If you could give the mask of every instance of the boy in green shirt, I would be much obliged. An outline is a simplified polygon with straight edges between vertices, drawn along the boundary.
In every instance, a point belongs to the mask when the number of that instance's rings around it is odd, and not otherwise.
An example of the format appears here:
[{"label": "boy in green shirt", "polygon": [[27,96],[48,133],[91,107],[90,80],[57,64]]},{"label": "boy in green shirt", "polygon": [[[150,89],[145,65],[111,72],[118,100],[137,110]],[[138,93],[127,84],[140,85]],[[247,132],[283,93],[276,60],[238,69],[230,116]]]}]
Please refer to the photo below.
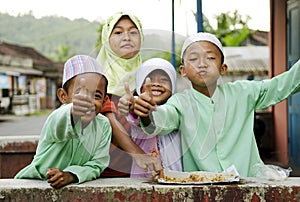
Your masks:
[{"label": "boy in green shirt", "polygon": [[109,150],[111,138],[111,127],[107,118],[99,113],[106,101],[107,97],[106,93],[108,82],[100,66],[95,59],[84,55],[76,55],[68,60],[64,66],[64,70],[62,88],[58,89],[57,94],[63,105],[51,113],[45,123],[42,129],[36,153],[32,162],[18,173],[14,178],[33,178],[45,180],[54,188],[60,188],[71,183],[80,183],[94,179],[98,177],[108,165],[109,161]]},{"label": "boy in green shirt", "polygon": [[150,90],[140,95],[135,101],[134,112],[141,117],[141,123],[146,132],[153,135],[163,135],[177,129],[181,130],[183,162],[183,171],[211,171],[213,172],[222,171],[231,166],[234,165],[239,173],[242,177],[255,176],[255,165],[259,163],[263,163],[260,157],[253,132],[254,116],[254,112],[259,109],[264,109],[282,101],[300,90],[300,60],[288,71],[271,79],[260,81],[249,81],[245,80],[228,83],[219,84],[217,79],[226,74],[227,66],[224,62],[224,56],[222,46],[220,42],[214,35],[207,33],[197,33],[187,38],[183,45],[181,57],[183,62],[179,69],[183,77],[187,77],[191,82],[193,88],[185,90],[183,93],[178,93],[174,95],[163,105],[159,106],[153,101]]}]

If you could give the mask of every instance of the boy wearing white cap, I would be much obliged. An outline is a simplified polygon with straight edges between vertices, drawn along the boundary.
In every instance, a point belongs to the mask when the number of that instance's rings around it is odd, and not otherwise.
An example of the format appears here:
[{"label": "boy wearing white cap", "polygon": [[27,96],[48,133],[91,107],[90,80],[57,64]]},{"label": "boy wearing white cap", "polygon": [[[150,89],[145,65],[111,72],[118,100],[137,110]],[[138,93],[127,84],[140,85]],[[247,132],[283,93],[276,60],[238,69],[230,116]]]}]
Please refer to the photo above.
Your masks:
[{"label": "boy wearing white cap", "polygon": [[147,92],[141,95],[135,101],[134,112],[141,117],[141,123],[144,130],[153,135],[163,135],[177,129],[181,130],[183,161],[183,171],[222,171],[231,166],[234,165],[239,173],[242,177],[255,176],[255,164],[264,162],[260,158],[253,131],[254,117],[254,112],[259,109],[264,109],[280,102],[295,93],[300,91],[300,60],[288,71],[271,79],[260,81],[248,81],[246,80],[229,83],[218,84],[217,82],[220,76],[225,75],[228,66],[224,63],[224,57],[221,43],[214,35],[207,33],[197,33],[186,39],[183,45],[181,57],[182,57],[182,64],[180,67],[181,74],[190,80],[193,88],[174,95],[163,105],[157,107]]},{"label": "boy wearing white cap", "polygon": [[108,165],[109,161],[109,150],[111,138],[111,127],[107,118],[99,113],[107,98],[106,92],[108,82],[99,64],[93,58],[83,55],[76,55],[68,60],[65,64],[64,68],[62,88],[58,89],[57,94],[63,105],[51,113],[47,119],[42,129],[36,153],[32,162],[18,173],[14,178],[33,178],[45,180],[54,188],[60,188],[71,183],[80,183],[97,178]]},{"label": "boy wearing white cap", "polygon": [[[155,168],[142,168],[138,166],[137,162],[133,161],[131,171],[130,177],[140,177],[152,178],[152,170],[160,170],[161,166],[167,170],[171,170],[182,171],[181,144],[180,132],[177,130],[171,131],[168,135],[162,136],[150,136],[144,133],[139,124],[139,120],[137,116],[133,114],[134,98],[130,91],[129,86],[125,86],[127,94],[120,98],[118,105],[120,112],[124,115],[128,115],[127,118],[131,125],[131,137],[136,144],[147,154],[160,158],[161,162],[161,165],[154,164]],[[138,68],[136,76],[136,92],[138,96],[145,91],[145,85],[146,79],[151,79],[151,93],[153,98],[157,105],[164,104],[176,91],[176,73],[175,69],[171,63],[161,58],[153,58],[146,61]],[[129,109],[131,113],[128,114]]]}]

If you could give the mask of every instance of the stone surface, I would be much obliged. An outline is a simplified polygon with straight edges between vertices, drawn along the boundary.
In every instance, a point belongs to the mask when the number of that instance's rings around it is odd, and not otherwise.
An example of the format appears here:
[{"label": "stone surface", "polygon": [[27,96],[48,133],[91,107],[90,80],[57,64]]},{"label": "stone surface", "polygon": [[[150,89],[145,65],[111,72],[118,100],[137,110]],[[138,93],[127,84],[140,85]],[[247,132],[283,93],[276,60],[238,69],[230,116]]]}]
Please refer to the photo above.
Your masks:
[{"label": "stone surface", "polygon": [[139,202],[148,201],[158,202],[169,201],[300,201],[300,178],[296,177],[291,177],[283,181],[268,181],[255,178],[247,178],[236,184],[202,185],[169,185],[159,184],[152,182],[148,179],[122,178],[102,178],[92,181],[79,184],[69,185],[61,189],[56,190],[50,187],[47,181],[19,179],[0,179],[0,201],[37,201],[41,202],[46,201],[141,201]]}]

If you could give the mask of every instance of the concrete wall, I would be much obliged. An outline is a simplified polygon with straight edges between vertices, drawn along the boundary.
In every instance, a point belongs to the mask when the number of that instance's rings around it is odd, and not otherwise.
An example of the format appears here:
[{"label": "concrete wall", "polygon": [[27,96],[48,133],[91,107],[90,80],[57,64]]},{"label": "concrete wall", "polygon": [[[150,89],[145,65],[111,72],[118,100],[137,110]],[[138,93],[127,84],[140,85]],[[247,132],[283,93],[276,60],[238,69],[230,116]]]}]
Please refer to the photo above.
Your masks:
[{"label": "concrete wall", "polygon": [[11,179],[0,179],[0,201],[6,202],[11,201],[33,202],[54,201],[116,201],[120,202],[125,201],[136,201],[140,202],[149,201],[157,202],[180,201],[251,201],[255,202],[262,201],[300,201],[300,178],[289,178],[284,181],[268,181],[252,178],[243,179],[239,184],[200,185],[163,185],[152,182],[148,179],[114,178],[104,178],[76,185],[69,185],[58,190],[51,188],[46,181],[21,179],[17,180]]},{"label": "concrete wall", "polygon": [[0,178],[11,178],[15,176],[19,170],[20,170],[27,165],[31,163],[32,160],[35,153],[38,141],[39,136],[13,136],[11,137],[5,136],[1,137],[0,138]]}]

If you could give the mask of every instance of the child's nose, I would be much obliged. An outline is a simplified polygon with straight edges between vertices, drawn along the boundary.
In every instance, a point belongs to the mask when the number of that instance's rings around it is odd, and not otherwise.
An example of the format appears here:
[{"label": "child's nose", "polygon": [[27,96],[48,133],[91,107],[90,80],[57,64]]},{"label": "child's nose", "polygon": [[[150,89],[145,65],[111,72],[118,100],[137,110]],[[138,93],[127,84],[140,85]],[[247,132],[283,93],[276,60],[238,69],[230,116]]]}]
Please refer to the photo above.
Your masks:
[{"label": "child's nose", "polygon": [[157,78],[153,78],[152,80],[151,78],[151,82],[153,86],[156,86],[161,85],[160,82],[161,81]]},{"label": "child's nose", "polygon": [[208,66],[206,60],[200,60],[198,64],[198,68],[206,68]]},{"label": "child's nose", "polygon": [[153,82],[152,85],[153,86],[161,86],[161,84],[157,82]]}]

